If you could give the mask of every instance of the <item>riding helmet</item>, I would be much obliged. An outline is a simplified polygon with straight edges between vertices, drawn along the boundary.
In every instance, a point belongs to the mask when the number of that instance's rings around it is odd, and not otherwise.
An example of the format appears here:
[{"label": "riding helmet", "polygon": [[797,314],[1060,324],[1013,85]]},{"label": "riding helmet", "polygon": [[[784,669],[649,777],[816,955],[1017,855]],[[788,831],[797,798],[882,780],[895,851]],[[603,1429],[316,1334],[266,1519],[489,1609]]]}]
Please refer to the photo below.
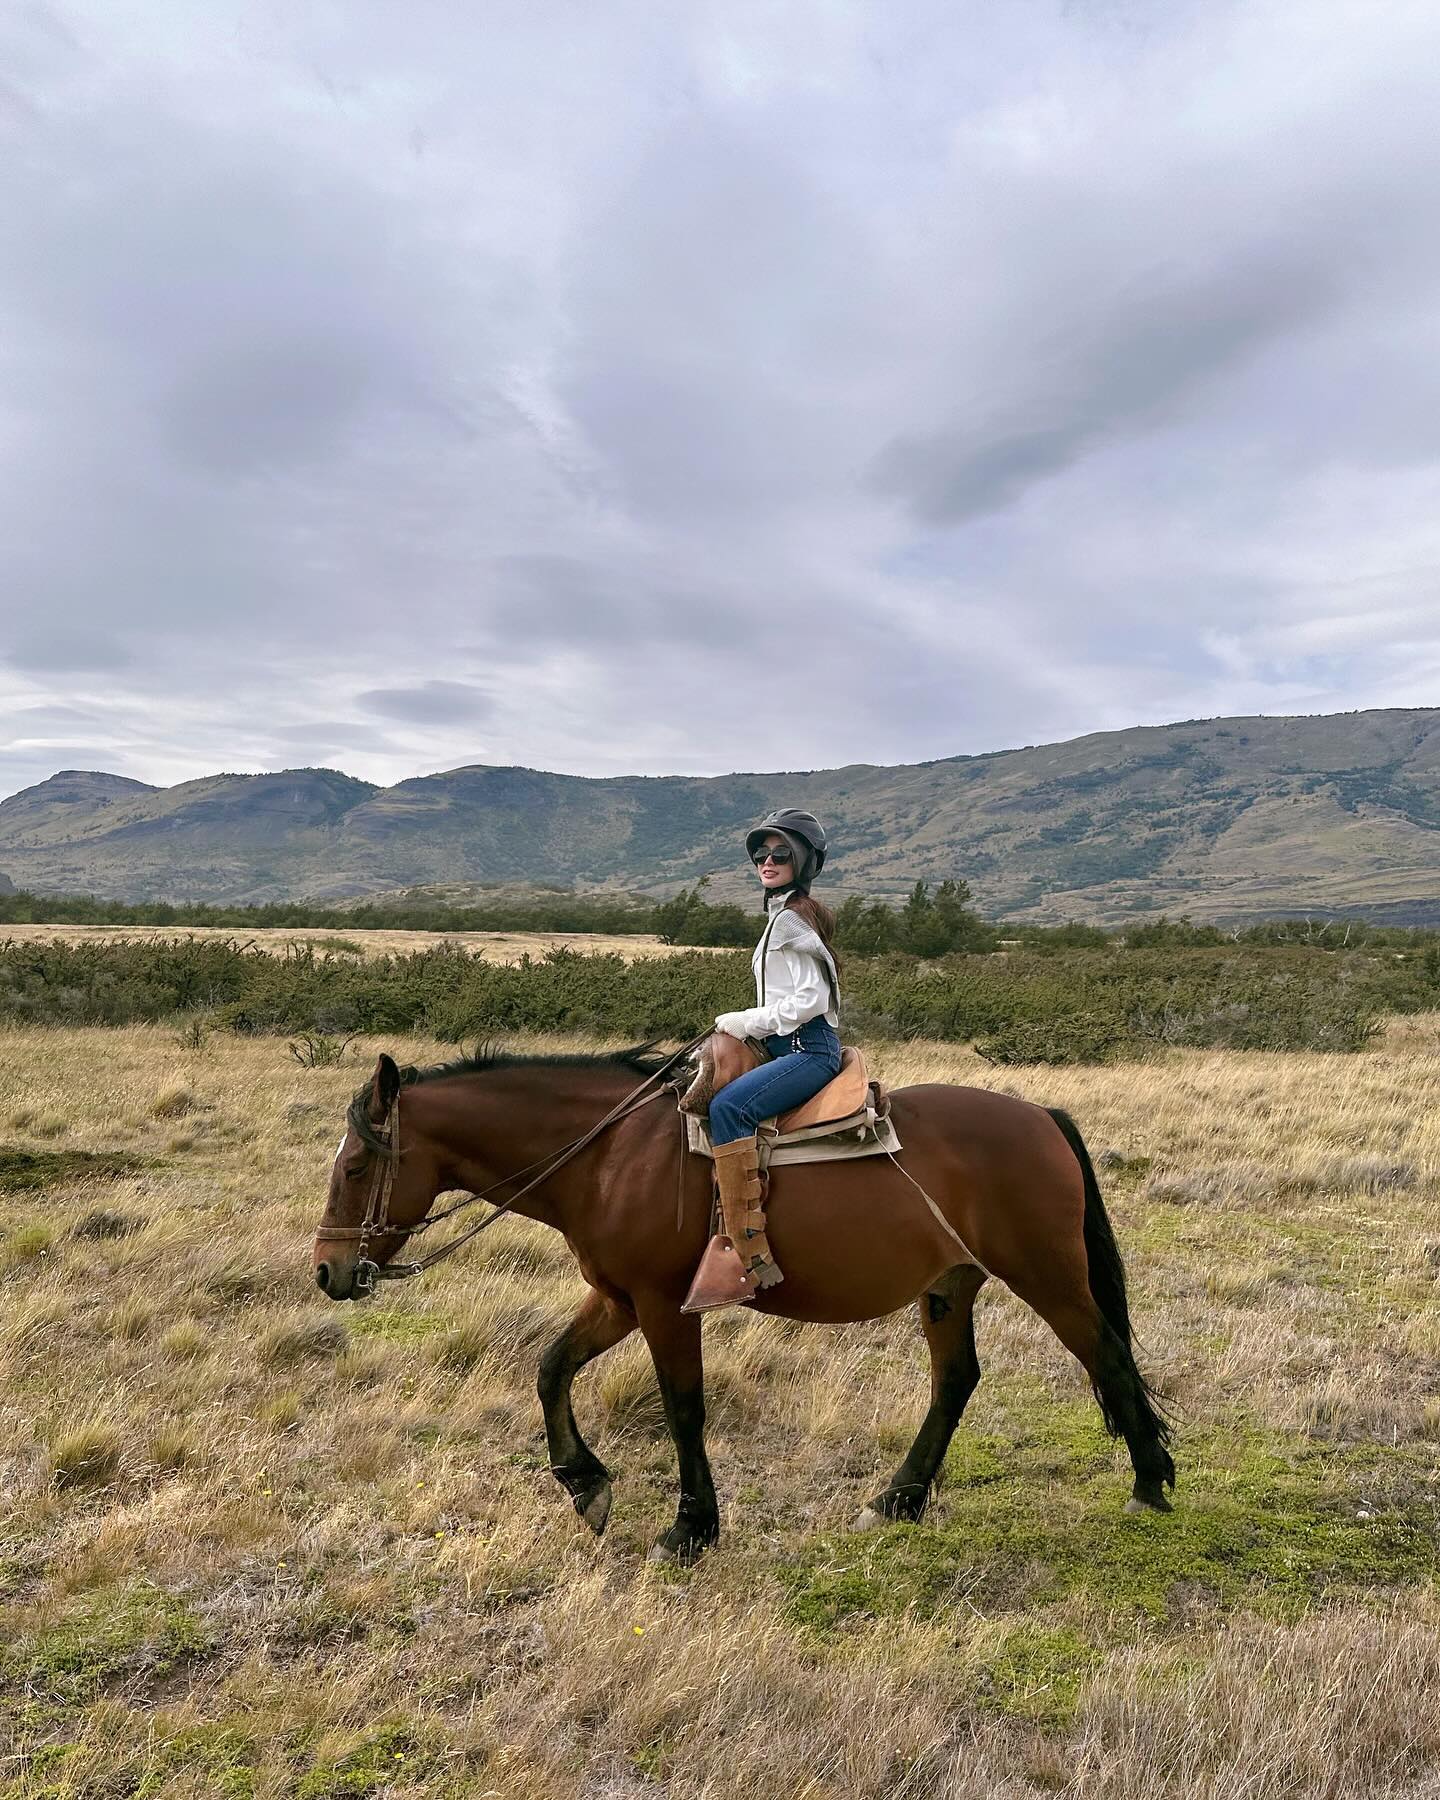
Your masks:
[{"label": "riding helmet", "polygon": [[795,854],[793,886],[806,890],[825,863],[827,841],[824,829],[814,815],[808,812],[789,808],[780,808],[771,812],[746,834],[746,853],[753,857],[755,849],[772,833],[783,836]]}]

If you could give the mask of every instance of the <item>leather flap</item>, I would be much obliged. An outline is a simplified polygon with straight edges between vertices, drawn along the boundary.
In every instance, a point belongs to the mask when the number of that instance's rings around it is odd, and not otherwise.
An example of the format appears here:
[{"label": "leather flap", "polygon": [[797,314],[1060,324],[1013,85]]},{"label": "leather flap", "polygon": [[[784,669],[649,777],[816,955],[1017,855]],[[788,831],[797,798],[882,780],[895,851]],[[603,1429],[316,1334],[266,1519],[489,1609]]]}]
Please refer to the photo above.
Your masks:
[{"label": "leather flap", "polygon": [[809,1101],[777,1117],[778,1130],[784,1133],[847,1117],[863,1109],[868,1101],[869,1078],[861,1052],[855,1046],[843,1049],[840,1072]]}]

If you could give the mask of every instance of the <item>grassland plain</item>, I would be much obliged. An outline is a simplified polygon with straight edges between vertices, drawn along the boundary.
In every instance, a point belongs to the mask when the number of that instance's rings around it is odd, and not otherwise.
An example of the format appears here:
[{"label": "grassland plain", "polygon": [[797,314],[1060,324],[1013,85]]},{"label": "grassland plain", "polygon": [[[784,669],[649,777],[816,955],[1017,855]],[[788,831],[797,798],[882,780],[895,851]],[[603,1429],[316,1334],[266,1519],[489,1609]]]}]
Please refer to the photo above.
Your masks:
[{"label": "grassland plain", "polygon": [[[345,1101],[378,1042],[340,1068],[300,1069],[278,1038],[188,1037],[164,1027],[0,1032],[0,1349],[5,1359],[0,1566],[0,1797],[583,1796],[588,1800],[829,1800],[913,1796],[1410,1797],[1440,1793],[1440,1015],[1414,1015],[1352,1057],[1177,1051],[1126,1069],[995,1069],[951,1045],[878,1048],[885,1077],[998,1085],[1073,1110],[1094,1150],[1129,1267],[1146,1368],[1178,1405],[1180,1486],[1172,1517],[1125,1517],[1126,1473],[1074,1365],[1028,1310],[991,1287],[978,1307],[982,1379],[927,1522],[854,1539],[843,1526],[898,1458],[924,1411],[924,1352],[912,1316],[835,1331],[732,1315],[707,1321],[712,1446],[727,1535],[694,1571],[655,1569],[643,1553],[673,1505],[673,1460],[643,1349],[629,1342],[580,1378],[580,1421],[617,1477],[617,1509],[603,1543],[585,1535],[547,1471],[532,1380],[538,1347],[573,1310],[582,1286],[559,1239],[512,1221],[434,1276],[340,1310],[309,1287],[308,1250]],[[385,1046],[422,1061],[444,1049],[415,1039]]]},{"label": "grassland plain", "polygon": [[177,943],[192,938],[241,943],[279,954],[291,946],[310,947],[318,953],[371,959],[393,954],[409,954],[443,945],[458,945],[485,961],[509,963],[526,954],[537,958],[562,947],[577,953],[607,952],[629,960],[685,953],[683,947],[664,944],[653,934],[608,935],[591,932],[431,932],[420,930],[347,929],[343,914],[337,914],[334,930],[295,927],[241,928],[202,926],[155,927],[151,926],[0,923],[0,943],[160,942]]}]

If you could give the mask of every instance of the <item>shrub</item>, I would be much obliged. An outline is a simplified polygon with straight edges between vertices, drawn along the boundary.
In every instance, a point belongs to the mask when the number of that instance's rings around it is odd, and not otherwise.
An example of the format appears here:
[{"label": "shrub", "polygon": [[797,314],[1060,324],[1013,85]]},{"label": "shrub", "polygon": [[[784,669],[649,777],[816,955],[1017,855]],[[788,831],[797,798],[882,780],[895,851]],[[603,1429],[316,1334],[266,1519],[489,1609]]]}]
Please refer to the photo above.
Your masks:
[{"label": "shrub", "polygon": [[[635,1040],[690,1038],[718,1012],[751,1003],[750,957],[745,950],[693,951],[627,963],[619,954],[556,949],[506,965],[485,962],[452,945],[364,960],[323,956],[303,945],[276,956],[229,941],[0,945],[0,1020],[100,1024],[186,1016],[204,1004],[216,1025],[238,1032],[283,1034],[320,1067],[341,1038],[429,1033],[451,1043],[521,1031],[598,1033]],[[1027,938],[1003,957],[963,950],[923,959],[899,949],[848,957],[844,985],[847,1031],[978,1043],[999,1060],[1106,1060],[1169,1045],[1260,1050],[1350,1051],[1365,1048],[1385,1011],[1414,1011],[1440,1001],[1424,957],[1370,948],[1324,952],[1296,944],[1222,944],[1037,948]],[[169,1117],[198,1103],[185,1089],[156,1101]]]},{"label": "shrub", "polygon": [[757,934],[756,915],[735,904],[716,905],[707,901],[704,894],[710,878],[702,877],[693,889],[683,889],[669,900],[656,905],[652,913],[651,926],[664,944],[676,945],[749,947]]},{"label": "shrub", "polygon": [[291,1041],[287,1046],[291,1055],[303,1068],[323,1068],[338,1065],[343,1061],[347,1050],[356,1035],[352,1033],[341,1039],[332,1038],[316,1033],[302,1033],[298,1041]]},{"label": "shrub", "polygon": [[1114,1061],[1126,1053],[1135,1053],[1136,1045],[1121,1018],[1086,1012],[1082,1014],[1060,1014],[1042,1020],[1016,1021],[975,1042],[976,1051],[988,1060],[1000,1064],[1101,1064]]}]

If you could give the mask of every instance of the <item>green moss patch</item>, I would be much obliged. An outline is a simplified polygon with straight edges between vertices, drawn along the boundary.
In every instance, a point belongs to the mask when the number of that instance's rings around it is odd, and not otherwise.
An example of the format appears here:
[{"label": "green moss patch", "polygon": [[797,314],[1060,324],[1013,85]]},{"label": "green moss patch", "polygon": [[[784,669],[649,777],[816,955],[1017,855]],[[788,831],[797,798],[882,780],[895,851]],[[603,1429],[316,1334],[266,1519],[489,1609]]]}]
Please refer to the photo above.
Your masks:
[{"label": "green moss patch", "polygon": [[145,1800],[164,1791],[174,1773],[204,1774],[204,1792],[218,1796],[220,1800],[254,1800],[257,1772],[261,1759],[258,1743],[249,1732],[222,1723],[188,1728],[158,1745],[152,1764],[134,1790],[136,1800]]},{"label": "green moss patch", "polygon": [[1028,1623],[1007,1634],[996,1653],[984,1662],[977,1674],[976,1699],[982,1706],[1048,1726],[1064,1725],[1073,1717],[1084,1680],[1101,1661],[1101,1653],[1077,1631],[1064,1627],[1048,1629]]},{"label": "green moss patch", "polygon": [[354,1311],[349,1323],[351,1335],[360,1339],[370,1338],[388,1342],[414,1343],[453,1329],[453,1320],[443,1314],[363,1307]]},{"label": "green moss patch", "polygon": [[0,1146],[0,1192],[25,1192],[36,1191],[82,1180],[116,1180],[152,1165],[150,1160],[120,1152],[46,1151]]},{"label": "green moss patch", "polygon": [[191,1659],[208,1654],[214,1646],[210,1632],[183,1600],[144,1583],[106,1588],[87,1595],[57,1618],[28,1630],[22,1623],[0,1624],[0,1636],[10,1640],[0,1652],[0,1677],[34,1697],[64,1703],[82,1703],[115,1684],[152,1680],[165,1675]]},{"label": "green moss patch", "polygon": [[337,1757],[319,1760],[302,1776],[295,1790],[296,1800],[352,1800],[414,1783],[434,1765],[435,1751],[426,1747],[412,1729],[394,1724],[361,1738],[354,1746]]},{"label": "green moss patch", "polygon": [[1048,1479],[1034,1465],[1045,1458],[1014,1451],[1009,1477],[947,1491],[935,1524],[889,1526],[871,1535],[821,1538],[781,1572],[793,1621],[828,1636],[869,1620],[906,1614],[935,1615],[962,1600],[994,1614],[1081,1596],[1124,1614],[1180,1625],[1198,1609],[1223,1612],[1240,1607],[1291,1618],[1328,1593],[1424,1583],[1440,1573],[1434,1470],[1423,1452],[1369,1446],[1353,1455],[1341,1447],[1304,1444],[1289,1452],[1251,1440],[1219,1438],[1180,1446],[1181,1486],[1172,1515],[1125,1515],[1126,1482],[1108,1455],[1101,1469],[1075,1465]]}]

